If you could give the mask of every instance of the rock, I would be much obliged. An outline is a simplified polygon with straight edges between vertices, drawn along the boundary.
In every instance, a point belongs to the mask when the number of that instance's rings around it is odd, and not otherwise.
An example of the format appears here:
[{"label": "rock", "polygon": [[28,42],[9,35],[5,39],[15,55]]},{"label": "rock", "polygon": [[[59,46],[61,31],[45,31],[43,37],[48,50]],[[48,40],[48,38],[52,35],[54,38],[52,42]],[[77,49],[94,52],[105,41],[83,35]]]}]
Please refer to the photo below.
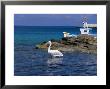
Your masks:
[{"label": "rock", "polygon": [[59,41],[55,39],[51,39],[52,42],[57,42]]},{"label": "rock", "polygon": [[[76,51],[80,51],[90,53],[97,53],[97,38],[92,37],[94,36],[86,35],[80,35],[76,37],[69,37],[60,39],[62,40],[58,40],[52,39],[51,42],[52,40],[52,44],[51,49],[57,49],[61,51],[69,51],[67,52],[71,51],[70,52],[78,50]],[[37,45],[36,44],[36,49],[40,48],[45,49],[49,48],[48,47],[47,43],[46,45],[47,42],[42,42],[41,44]]]}]

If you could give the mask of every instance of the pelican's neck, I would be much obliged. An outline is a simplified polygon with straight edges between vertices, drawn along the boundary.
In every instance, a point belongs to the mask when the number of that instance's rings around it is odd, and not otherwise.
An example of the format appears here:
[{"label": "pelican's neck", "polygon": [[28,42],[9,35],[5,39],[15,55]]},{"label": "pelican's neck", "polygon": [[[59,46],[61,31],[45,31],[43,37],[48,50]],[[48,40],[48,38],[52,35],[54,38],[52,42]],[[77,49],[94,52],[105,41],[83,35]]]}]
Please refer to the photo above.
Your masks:
[{"label": "pelican's neck", "polygon": [[51,43],[49,43],[48,52],[50,51]]}]

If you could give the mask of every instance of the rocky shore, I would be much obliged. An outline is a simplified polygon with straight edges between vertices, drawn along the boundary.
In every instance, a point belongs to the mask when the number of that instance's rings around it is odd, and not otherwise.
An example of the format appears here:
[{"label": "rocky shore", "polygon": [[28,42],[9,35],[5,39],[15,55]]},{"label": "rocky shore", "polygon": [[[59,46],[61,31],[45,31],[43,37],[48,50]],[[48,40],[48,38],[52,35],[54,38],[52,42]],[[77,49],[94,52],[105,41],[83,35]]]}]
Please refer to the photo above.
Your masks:
[{"label": "rocky shore", "polygon": [[[76,37],[69,37],[63,38],[59,40],[52,39],[51,42],[52,40],[52,44],[51,49],[56,49],[61,51],[68,52],[78,51],[90,53],[97,53],[97,38],[94,37],[90,35],[79,35]],[[43,42],[41,43],[37,45],[36,44],[36,49],[42,49],[47,50],[49,45],[48,46],[47,42]]]}]

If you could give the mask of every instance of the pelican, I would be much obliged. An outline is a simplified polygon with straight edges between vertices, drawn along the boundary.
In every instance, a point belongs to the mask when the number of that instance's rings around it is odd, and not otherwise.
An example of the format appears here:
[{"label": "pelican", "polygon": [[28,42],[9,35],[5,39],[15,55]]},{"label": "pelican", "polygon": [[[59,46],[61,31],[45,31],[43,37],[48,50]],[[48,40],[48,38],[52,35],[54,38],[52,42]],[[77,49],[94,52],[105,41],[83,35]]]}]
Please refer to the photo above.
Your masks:
[{"label": "pelican", "polygon": [[77,37],[77,35],[71,34],[67,32],[63,32],[65,38],[66,37]]},{"label": "pelican", "polygon": [[63,55],[60,51],[56,50],[51,50],[50,48],[52,44],[52,42],[50,41],[48,41],[49,45],[48,49],[48,53],[52,55],[50,56],[57,57],[62,57]]}]

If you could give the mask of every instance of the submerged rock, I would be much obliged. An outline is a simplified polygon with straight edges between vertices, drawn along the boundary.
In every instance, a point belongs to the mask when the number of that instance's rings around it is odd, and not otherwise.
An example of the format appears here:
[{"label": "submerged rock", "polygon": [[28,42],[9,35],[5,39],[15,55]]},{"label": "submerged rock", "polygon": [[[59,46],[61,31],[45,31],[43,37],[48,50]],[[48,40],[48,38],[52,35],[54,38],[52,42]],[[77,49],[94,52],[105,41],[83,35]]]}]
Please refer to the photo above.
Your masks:
[{"label": "submerged rock", "polygon": [[[52,39],[51,42],[52,40],[52,44],[51,49],[56,49],[62,51],[66,51],[70,52],[74,51],[78,51],[90,53],[97,53],[97,38],[94,37],[89,35],[80,35],[76,37],[69,37],[63,38],[60,40],[56,40]],[[40,48],[41,49],[46,49],[47,51],[49,44],[48,46],[47,42],[44,42],[38,45],[36,45],[36,49]]]}]

